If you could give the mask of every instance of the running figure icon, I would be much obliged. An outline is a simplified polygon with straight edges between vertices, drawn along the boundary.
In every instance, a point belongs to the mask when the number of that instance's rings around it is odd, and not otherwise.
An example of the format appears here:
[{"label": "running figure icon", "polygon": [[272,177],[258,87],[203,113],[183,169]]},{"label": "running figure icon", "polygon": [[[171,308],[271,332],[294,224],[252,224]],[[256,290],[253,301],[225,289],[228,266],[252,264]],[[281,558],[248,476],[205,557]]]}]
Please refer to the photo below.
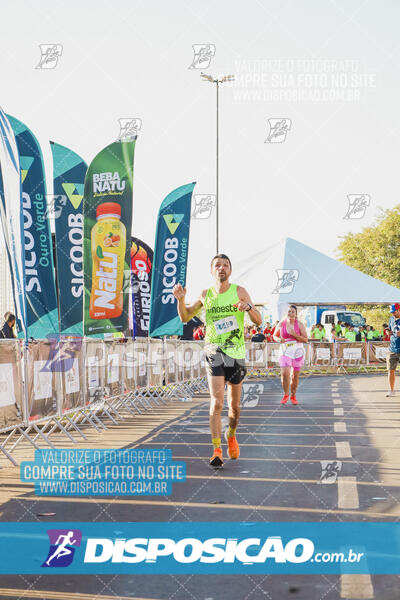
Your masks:
[{"label": "running figure icon", "polygon": [[45,564],[49,566],[51,561],[56,558],[60,558],[67,555],[72,554],[72,550],[66,546],[76,544],[78,540],[74,539],[73,540],[74,532],[69,530],[68,534],[59,536],[55,543],[56,543],[57,547],[55,551],[48,559]]}]

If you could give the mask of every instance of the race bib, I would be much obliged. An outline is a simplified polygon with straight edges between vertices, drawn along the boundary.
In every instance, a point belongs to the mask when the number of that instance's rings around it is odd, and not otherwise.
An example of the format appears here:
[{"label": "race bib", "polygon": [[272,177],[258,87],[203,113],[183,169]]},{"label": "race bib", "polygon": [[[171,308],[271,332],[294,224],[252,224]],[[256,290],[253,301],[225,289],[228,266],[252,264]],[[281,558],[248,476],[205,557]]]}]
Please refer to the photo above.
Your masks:
[{"label": "race bib", "polygon": [[280,349],[280,356],[286,356],[292,359],[302,358],[304,355],[304,348],[303,344],[295,341],[286,342],[281,344]]},{"label": "race bib", "polygon": [[235,315],[231,315],[233,316],[226,317],[214,322],[215,332],[216,330],[217,335],[221,335],[235,330],[239,329],[238,323]]}]

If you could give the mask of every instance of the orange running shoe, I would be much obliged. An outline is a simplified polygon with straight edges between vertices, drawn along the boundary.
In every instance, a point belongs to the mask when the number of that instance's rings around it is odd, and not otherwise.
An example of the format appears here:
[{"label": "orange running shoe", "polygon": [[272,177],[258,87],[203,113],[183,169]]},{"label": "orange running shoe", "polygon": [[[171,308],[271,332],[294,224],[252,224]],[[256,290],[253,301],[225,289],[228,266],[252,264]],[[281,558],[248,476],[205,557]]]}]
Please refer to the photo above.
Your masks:
[{"label": "orange running shoe", "polygon": [[231,436],[227,438],[228,446],[228,451],[229,457],[233,460],[235,460],[239,458],[240,452],[239,446],[237,440],[235,436]]},{"label": "orange running shoe", "polygon": [[295,395],[292,395],[291,398],[290,398],[293,405],[298,405],[298,402]]},{"label": "orange running shoe", "polygon": [[281,404],[284,404],[282,405],[286,404],[289,398],[289,395],[284,395],[281,401]]},{"label": "orange running shoe", "polygon": [[214,451],[213,455],[210,460],[209,464],[213,467],[222,467],[223,463],[222,454],[222,449],[220,448],[215,448]]}]

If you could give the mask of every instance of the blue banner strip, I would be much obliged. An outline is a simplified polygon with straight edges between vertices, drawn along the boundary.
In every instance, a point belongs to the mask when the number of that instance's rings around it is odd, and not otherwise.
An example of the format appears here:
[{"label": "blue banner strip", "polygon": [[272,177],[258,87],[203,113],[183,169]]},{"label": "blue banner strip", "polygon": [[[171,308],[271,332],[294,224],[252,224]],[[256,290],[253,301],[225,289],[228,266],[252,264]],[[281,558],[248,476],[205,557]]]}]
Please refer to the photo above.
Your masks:
[{"label": "blue banner strip", "polygon": [[0,523],[0,536],[4,539],[0,546],[0,573],[5,574],[50,574],[117,574],[122,573],[153,574],[231,574],[235,573],[252,574],[399,574],[400,554],[400,523],[271,523],[239,522],[197,523],[192,522],[92,523],[81,522],[55,523]]}]

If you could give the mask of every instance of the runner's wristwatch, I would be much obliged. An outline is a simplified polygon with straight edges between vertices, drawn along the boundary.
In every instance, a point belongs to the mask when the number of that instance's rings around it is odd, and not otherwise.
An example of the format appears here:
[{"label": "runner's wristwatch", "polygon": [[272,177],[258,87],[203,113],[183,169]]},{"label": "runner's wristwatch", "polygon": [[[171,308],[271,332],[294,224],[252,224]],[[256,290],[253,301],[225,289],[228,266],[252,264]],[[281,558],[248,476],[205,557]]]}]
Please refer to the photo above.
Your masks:
[{"label": "runner's wristwatch", "polygon": [[247,311],[245,312],[248,312],[252,310],[253,306],[249,303],[247,303],[249,308],[245,310]]}]

